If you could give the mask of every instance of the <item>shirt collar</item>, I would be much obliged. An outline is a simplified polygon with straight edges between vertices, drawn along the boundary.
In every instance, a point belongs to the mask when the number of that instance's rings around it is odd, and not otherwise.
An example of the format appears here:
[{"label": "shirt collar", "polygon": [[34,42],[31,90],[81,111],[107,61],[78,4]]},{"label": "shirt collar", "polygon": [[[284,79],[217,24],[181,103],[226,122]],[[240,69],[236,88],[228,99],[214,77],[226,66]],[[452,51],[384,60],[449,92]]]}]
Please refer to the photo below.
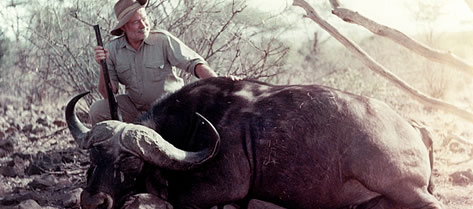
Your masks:
[{"label": "shirt collar", "polygon": [[119,36],[119,48],[125,48],[127,44],[126,38],[123,34],[120,38]]},{"label": "shirt collar", "polygon": [[[128,46],[130,48],[132,48],[127,41],[125,35],[124,35],[119,38],[120,39],[119,48],[124,48]],[[151,37],[151,35],[152,37],[151,32],[148,37],[144,40],[144,44],[153,45],[155,45],[156,44]]]}]

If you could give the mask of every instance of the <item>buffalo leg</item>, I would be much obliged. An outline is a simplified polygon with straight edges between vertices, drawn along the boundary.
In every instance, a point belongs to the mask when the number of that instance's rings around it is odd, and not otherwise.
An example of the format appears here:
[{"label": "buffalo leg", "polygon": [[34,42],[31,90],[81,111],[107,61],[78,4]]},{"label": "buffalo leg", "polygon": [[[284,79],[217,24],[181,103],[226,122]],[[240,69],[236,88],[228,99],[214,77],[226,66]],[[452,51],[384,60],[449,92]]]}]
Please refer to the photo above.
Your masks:
[{"label": "buffalo leg", "polygon": [[427,186],[423,187],[419,187],[416,185],[412,185],[408,180],[398,184],[392,188],[396,191],[390,191],[384,194],[385,198],[381,199],[372,209],[376,209],[393,208],[393,204],[401,206],[401,208],[418,209],[442,209],[441,203],[431,194],[428,191]]}]

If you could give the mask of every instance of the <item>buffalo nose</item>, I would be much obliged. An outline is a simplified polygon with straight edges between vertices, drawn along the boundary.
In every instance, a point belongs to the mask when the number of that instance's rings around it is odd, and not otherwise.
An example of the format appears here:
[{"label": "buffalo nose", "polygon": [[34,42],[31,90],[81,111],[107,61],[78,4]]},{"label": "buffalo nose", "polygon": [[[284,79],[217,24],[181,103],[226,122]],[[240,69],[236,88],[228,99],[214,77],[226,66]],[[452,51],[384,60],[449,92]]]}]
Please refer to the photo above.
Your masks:
[{"label": "buffalo nose", "polygon": [[85,189],[81,194],[81,201],[80,206],[81,204],[82,209],[112,209],[113,205],[113,200],[111,196],[105,193],[101,192],[99,192],[93,195],[87,191]]}]

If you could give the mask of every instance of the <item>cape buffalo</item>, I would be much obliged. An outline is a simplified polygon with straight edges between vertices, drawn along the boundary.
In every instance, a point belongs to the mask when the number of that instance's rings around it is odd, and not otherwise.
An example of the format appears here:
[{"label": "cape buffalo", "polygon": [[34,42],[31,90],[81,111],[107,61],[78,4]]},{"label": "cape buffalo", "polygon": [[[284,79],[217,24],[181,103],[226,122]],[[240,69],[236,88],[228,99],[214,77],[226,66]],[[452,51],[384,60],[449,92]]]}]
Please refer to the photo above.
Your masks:
[{"label": "cape buffalo", "polygon": [[104,121],[88,130],[74,115],[74,105],[83,95],[76,96],[66,107],[66,118],[72,134],[80,146],[90,150],[92,165],[88,173],[88,184],[82,195],[82,207],[87,208],[119,206],[120,199],[133,191],[153,194],[169,202],[176,208],[205,208],[230,203],[245,204],[250,198],[261,199],[291,209],[346,208],[385,208],[400,207],[416,209],[441,209],[441,204],[429,191],[432,169],[430,165],[429,152],[422,139],[421,134],[404,119],[384,103],[374,99],[355,95],[319,85],[291,85],[281,86],[248,80],[233,81],[227,78],[209,78],[192,83],[156,102],[150,111],[144,114],[133,124],[116,121]]}]

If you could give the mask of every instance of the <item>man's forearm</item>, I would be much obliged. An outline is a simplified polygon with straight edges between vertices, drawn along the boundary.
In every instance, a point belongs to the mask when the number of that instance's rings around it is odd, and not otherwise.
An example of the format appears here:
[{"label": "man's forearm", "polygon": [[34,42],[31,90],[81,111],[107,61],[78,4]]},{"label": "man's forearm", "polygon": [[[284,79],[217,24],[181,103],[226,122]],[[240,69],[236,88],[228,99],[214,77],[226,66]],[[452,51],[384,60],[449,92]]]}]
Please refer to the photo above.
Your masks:
[{"label": "man's forearm", "polygon": [[195,68],[195,72],[197,77],[201,79],[212,77],[216,77],[218,76],[208,65],[204,64],[197,64]]}]

